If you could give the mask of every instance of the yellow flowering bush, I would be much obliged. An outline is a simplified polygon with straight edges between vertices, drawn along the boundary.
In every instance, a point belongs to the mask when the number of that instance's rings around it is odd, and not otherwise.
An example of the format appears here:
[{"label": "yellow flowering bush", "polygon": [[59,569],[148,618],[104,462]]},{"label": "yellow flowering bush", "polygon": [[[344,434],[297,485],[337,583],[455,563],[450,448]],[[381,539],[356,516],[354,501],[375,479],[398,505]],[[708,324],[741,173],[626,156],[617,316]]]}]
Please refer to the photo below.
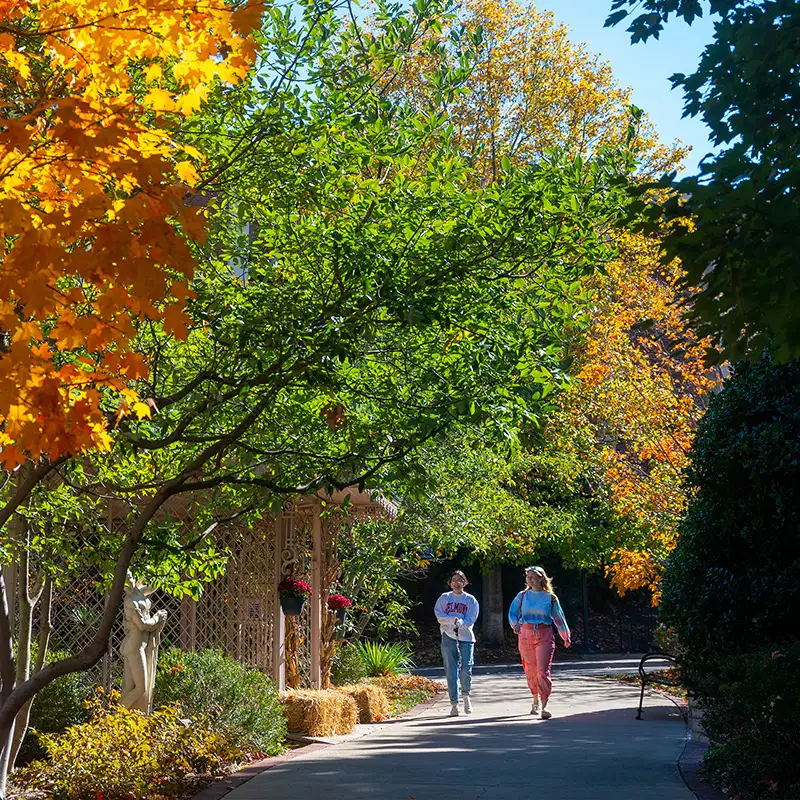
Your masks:
[{"label": "yellow flowering bush", "polygon": [[150,800],[181,796],[186,774],[218,770],[226,762],[237,760],[242,754],[229,745],[222,735],[208,731],[201,720],[194,718],[184,719],[178,704],[167,705],[148,716],[117,705],[118,694],[113,692],[109,699],[99,690],[89,703],[91,718],[89,722],[71,727],[61,734],[39,736],[48,760],[34,762],[15,774],[15,780],[29,788],[43,789],[57,800]]}]

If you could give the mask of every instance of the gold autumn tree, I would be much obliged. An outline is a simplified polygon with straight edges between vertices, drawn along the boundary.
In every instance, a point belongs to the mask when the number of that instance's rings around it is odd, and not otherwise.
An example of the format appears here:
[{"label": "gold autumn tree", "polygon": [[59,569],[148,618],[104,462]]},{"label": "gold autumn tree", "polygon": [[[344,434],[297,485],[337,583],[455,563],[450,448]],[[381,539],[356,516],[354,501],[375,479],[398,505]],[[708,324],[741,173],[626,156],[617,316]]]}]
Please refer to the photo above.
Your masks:
[{"label": "gold autumn tree", "polygon": [[[547,437],[550,447],[574,447],[586,438],[560,435],[568,428],[587,430],[592,434],[595,491],[621,516],[635,523],[641,532],[636,548],[627,541],[607,551],[606,564],[614,586],[621,591],[647,586],[657,592],[661,562],[675,544],[677,523],[685,509],[686,497],[681,478],[694,430],[715,379],[703,366],[704,346],[683,326],[679,263],[662,264],[659,239],[621,230],[610,230],[619,257],[586,280],[591,293],[589,331],[575,352],[574,383],[560,398],[557,419]],[[624,143],[631,121],[629,91],[615,81],[610,66],[570,41],[568,30],[549,14],[510,0],[469,0],[451,26],[462,25],[477,35],[473,69],[461,93],[447,110],[454,122],[454,135],[462,148],[472,155],[480,181],[496,180],[508,165],[537,162],[550,148],[560,148],[575,156],[588,157],[604,146]],[[641,179],[677,167],[686,151],[676,144],[663,146],[645,117],[641,118],[635,143]],[[401,90],[412,104],[424,92],[421,76],[430,64],[423,46],[405,75]],[[449,27],[444,26],[437,43],[448,47]]]}]

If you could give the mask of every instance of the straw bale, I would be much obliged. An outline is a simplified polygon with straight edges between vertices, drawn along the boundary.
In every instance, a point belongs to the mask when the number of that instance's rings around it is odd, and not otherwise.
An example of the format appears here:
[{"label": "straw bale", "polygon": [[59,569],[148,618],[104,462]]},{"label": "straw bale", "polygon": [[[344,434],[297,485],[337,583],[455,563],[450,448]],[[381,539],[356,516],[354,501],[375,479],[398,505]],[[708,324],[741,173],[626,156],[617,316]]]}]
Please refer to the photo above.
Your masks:
[{"label": "straw bale", "polygon": [[389,701],[387,694],[382,687],[373,684],[361,683],[339,686],[338,690],[347,694],[355,700],[358,708],[360,723],[368,723],[388,719],[390,714]]},{"label": "straw bale", "polygon": [[346,734],[353,731],[358,721],[358,708],[354,699],[348,694],[333,690],[321,690],[301,689],[281,692],[279,698],[287,718],[287,727],[290,732],[314,736],[325,736]]}]

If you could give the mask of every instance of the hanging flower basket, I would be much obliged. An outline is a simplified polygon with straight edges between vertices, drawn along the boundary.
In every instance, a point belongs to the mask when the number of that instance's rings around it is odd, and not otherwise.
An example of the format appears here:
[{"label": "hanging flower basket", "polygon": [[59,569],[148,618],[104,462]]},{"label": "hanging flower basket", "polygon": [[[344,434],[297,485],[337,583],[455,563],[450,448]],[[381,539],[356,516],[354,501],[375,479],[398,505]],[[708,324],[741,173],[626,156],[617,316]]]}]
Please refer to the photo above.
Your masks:
[{"label": "hanging flower basket", "polygon": [[352,606],[351,600],[345,596],[340,594],[333,594],[328,597],[327,604],[329,610],[335,613],[339,624],[343,625],[346,617],[346,610]]},{"label": "hanging flower basket", "polygon": [[286,616],[299,616],[302,612],[306,598],[312,594],[311,587],[304,581],[292,578],[285,578],[278,584],[278,589],[281,607],[283,612]]},{"label": "hanging flower basket", "polygon": [[281,597],[280,602],[281,608],[285,616],[300,616],[303,610],[306,598],[304,597]]}]

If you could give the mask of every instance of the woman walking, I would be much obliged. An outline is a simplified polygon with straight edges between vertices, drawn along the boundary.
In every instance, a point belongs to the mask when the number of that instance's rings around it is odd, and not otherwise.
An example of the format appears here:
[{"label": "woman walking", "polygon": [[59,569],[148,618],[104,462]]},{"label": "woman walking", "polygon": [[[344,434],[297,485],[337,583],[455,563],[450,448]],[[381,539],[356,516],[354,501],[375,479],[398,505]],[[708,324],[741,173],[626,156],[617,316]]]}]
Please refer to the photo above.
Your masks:
[{"label": "woman walking", "polygon": [[449,582],[452,591],[443,593],[436,602],[434,610],[441,629],[441,647],[451,707],[450,716],[459,716],[459,680],[464,701],[464,710],[468,715],[473,711],[470,697],[475,637],[473,627],[479,615],[479,605],[475,597],[463,590],[469,583],[464,573],[457,569],[451,575]]},{"label": "woman walking", "polygon": [[542,719],[550,719],[552,715],[546,708],[552,690],[551,667],[555,646],[552,624],[556,626],[566,648],[570,647],[571,635],[558,599],[553,592],[551,580],[542,567],[528,567],[525,574],[527,587],[514,598],[509,610],[509,621],[515,632],[519,635],[518,644],[528,685],[534,699],[530,714],[540,713]]}]

